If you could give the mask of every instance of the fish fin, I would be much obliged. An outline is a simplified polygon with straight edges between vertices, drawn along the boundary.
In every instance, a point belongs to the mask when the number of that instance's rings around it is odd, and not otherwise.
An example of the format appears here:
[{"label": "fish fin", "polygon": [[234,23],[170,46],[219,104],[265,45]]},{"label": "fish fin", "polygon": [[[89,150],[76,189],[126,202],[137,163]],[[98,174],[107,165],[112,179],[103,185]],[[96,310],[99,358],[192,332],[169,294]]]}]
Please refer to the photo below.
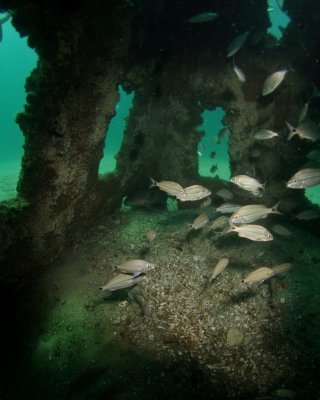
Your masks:
[{"label": "fish fin", "polygon": [[280,201],[279,201],[271,208],[272,212],[272,213],[282,215],[282,213],[278,210],[280,203]]},{"label": "fish fin", "polygon": [[151,177],[150,176],[151,184],[149,187],[150,188],[158,186],[157,185],[157,181],[156,181]]},{"label": "fish fin", "polygon": [[222,232],[222,234],[231,233],[229,232],[234,232],[234,228],[237,226],[231,222],[230,219],[228,219],[229,227],[226,227]]},{"label": "fish fin", "polygon": [[288,130],[289,128],[289,132],[290,131],[288,136],[287,141],[291,140],[293,136],[297,134],[296,128],[295,128],[287,121],[284,122],[286,123]]}]

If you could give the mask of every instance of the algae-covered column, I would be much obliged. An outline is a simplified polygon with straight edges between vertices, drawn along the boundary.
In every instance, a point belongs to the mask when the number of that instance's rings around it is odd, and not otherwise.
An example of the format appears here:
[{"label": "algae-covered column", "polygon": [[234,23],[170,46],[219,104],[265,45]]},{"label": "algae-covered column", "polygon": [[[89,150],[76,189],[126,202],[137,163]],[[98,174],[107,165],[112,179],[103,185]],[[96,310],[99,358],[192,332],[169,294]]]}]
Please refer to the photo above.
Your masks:
[{"label": "algae-covered column", "polygon": [[[123,193],[126,194],[136,189],[149,186],[151,177],[157,180],[172,180],[186,186],[198,180],[198,162],[197,147],[202,135],[195,129],[201,122],[201,108],[197,103],[190,85],[190,71],[185,67],[183,61],[176,60],[176,63],[172,62],[166,64],[160,75],[147,77],[136,87],[133,105],[129,116],[124,134],[123,144],[117,157],[117,171],[121,179]],[[179,73],[176,72],[179,64]]]},{"label": "algae-covered column", "polygon": [[80,237],[88,227],[94,223],[102,210],[113,209],[119,205],[120,198],[114,190],[115,182],[100,182],[98,176],[99,163],[102,157],[106,131],[110,120],[115,112],[115,108],[119,98],[118,87],[123,71],[124,59],[127,54],[130,31],[130,13],[119,1],[98,2],[94,5],[83,2],[75,2],[67,8],[56,2],[46,2],[46,6],[36,2],[21,1],[13,11],[13,23],[20,33],[28,36],[28,43],[37,50],[39,57],[38,65],[26,83],[27,103],[23,112],[19,114],[17,120],[25,137],[24,151],[21,174],[18,186],[18,194],[29,204],[23,214],[22,231],[12,235],[13,240],[24,241],[26,257],[25,264],[29,258],[40,263],[48,262],[53,259]]}]

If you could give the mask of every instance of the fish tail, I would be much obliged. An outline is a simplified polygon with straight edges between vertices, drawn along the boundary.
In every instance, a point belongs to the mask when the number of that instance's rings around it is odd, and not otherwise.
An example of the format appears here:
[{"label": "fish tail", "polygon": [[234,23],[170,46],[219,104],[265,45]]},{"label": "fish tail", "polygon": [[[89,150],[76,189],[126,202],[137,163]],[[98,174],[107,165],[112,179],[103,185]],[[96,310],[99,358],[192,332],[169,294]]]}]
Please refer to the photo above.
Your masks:
[{"label": "fish tail", "polygon": [[278,201],[271,209],[272,213],[282,215],[282,213],[278,210],[280,203],[280,201]]},{"label": "fish tail", "polygon": [[293,136],[298,132],[296,132],[296,128],[294,128],[288,121],[285,121],[286,124],[289,130],[290,131],[288,136],[287,141],[291,140]]},{"label": "fish tail", "polygon": [[228,219],[229,227],[227,227],[223,230],[223,234],[229,233],[234,231],[234,228],[237,226],[233,224],[230,220],[231,219]]},{"label": "fish tail", "polygon": [[150,188],[157,186],[157,182],[151,177],[150,176],[151,184],[149,187]]}]

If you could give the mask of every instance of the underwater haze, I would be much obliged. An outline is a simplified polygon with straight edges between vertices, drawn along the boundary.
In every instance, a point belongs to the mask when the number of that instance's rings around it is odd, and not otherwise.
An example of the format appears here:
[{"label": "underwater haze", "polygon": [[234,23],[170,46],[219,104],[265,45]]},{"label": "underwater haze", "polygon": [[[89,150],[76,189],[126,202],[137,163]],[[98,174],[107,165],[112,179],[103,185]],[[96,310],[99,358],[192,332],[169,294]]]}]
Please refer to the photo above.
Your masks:
[{"label": "underwater haze", "polygon": [[[320,213],[315,205],[298,213],[281,206],[284,183],[281,176],[272,197],[267,190],[273,175],[252,160],[265,155],[265,166],[274,165],[276,170],[282,172],[275,159],[289,146],[281,130],[283,113],[279,125],[279,134],[268,129],[253,132],[250,117],[265,108],[264,118],[284,102],[272,100],[256,108],[249,107],[258,97],[249,97],[246,85],[252,81],[261,94],[258,77],[268,60],[266,47],[255,47],[246,53],[247,58],[262,54],[257,66],[240,62],[237,71],[234,59],[225,57],[224,64],[210,64],[216,53],[208,51],[209,67],[200,73],[202,52],[195,69],[203,81],[192,94],[200,98],[192,118],[178,102],[170,104],[171,86],[161,100],[152,96],[147,78],[153,83],[153,72],[121,66],[125,71],[110,81],[110,68],[104,71],[112,86],[92,90],[103,74],[89,77],[85,98],[99,99],[94,114],[99,123],[85,124],[93,116],[83,113],[83,137],[73,119],[78,97],[73,92],[61,119],[50,119],[62,124],[72,115],[72,145],[63,147],[56,166],[48,173],[58,177],[50,194],[47,183],[16,218],[11,216],[24,201],[7,201],[15,198],[23,154],[24,136],[15,120],[26,101],[25,82],[37,64],[38,56],[18,34],[9,20],[2,25],[3,36],[0,42],[0,191],[2,236],[4,260],[4,279],[0,281],[2,301],[0,400],[320,400],[320,262],[318,225]],[[89,163],[76,164],[75,158],[89,160],[100,151],[104,117],[101,113],[101,101],[114,99],[114,81],[129,79],[118,86],[119,100],[107,129],[103,156],[99,165],[99,178],[87,170]],[[283,0],[269,0],[268,9],[271,25],[264,39],[278,50],[283,31],[291,21],[282,9]],[[70,43],[76,38],[96,37],[85,30],[79,34],[88,15],[88,1],[75,1],[80,11]],[[170,5],[185,8],[186,1],[111,1],[130,13],[137,4]],[[147,149],[132,160],[119,154],[130,141],[140,130],[143,138],[135,147]],[[98,29],[90,32],[109,39],[102,29],[110,19],[98,19],[99,5],[104,7],[108,0],[94,1],[91,11]],[[191,133],[184,124],[164,141],[161,135],[175,120],[172,113],[194,122]],[[189,182],[172,182],[167,175],[181,167],[187,172],[189,157],[193,164]],[[314,203],[320,204],[320,185],[300,191],[302,207],[306,203],[303,193]],[[184,89],[185,75],[176,79],[181,58],[171,71],[178,84],[177,99]],[[215,12],[207,12],[191,17],[193,21],[215,22]],[[104,68],[109,59],[98,54],[99,68],[86,69],[85,76]],[[235,81],[229,100],[217,107],[228,88],[229,77]],[[150,173],[161,151],[165,155],[154,175]],[[66,133],[57,139],[59,151],[70,137]],[[46,3],[29,0],[41,14]],[[290,204],[296,184],[294,178],[286,200]],[[51,139],[39,151],[53,153]],[[182,146],[192,132],[196,136],[190,147]],[[31,194],[36,185],[33,174],[28,187]],[[51,2],[60,12],[66,2]],[[210,72],[219,84],[209,87]],[[197,159],[199,182],[193,182]],[[208,94],[198,95],[202,86],[208,86]],[[236,168],[249,175],[230,175]],[[129,51],[134,34],[128,28]],[[312,148],[320,160],[320,151],[316,142]],[[320,169],[311,178],[320,183]],[[146,136],[157,139],[144,146]],[[158,103],[150,112],[147,101]],[[247,15],[248,0],[244,0],[242,8]],[[28,144],[40,137],[30,134]],[[246,84],[241,73],[242,64],[247,77]],[[197,7],[202,2],[195,0],[188,4]],[[152,177],[150,187],[140,187]],[[137,92],[125,92],[132,85]],[[41,171],[36,177],[49,177]],[[193,24],[191,30],[203,29]],[[179,139],[173,146],[176,132]],[[25,6],[21,0],[21,15]],[[268,70],[274,67],[272,58]],[[75,57],[67,62],[80,61]],[[242,156],[245,162],[237,165]]]}]

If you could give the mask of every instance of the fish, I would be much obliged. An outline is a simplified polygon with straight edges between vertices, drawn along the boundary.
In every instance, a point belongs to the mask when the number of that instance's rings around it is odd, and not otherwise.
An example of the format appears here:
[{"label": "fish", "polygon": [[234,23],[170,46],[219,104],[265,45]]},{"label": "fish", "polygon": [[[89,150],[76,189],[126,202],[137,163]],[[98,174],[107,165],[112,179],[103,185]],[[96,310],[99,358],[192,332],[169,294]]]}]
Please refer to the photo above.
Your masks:
[{"label": "fish", "polygon": [[128,194],[124,200],[124,205],[132,207],[142,207],[150,209],[157,208],[164,208],[166,205],[166,201],[167,197],[165,193],[160,191],[151,191],[147,189],[139,189],[129,194]]},{"label": "fish", "polygon": [[3,30],[2,25],[6,22],[11,18],[11,14],[9,13],[5,13],[5,15],[1,16],[0,19],[0,42],[2,41],[3,37]]},{"label": "fish", "polygon": [[192,223],[188,225],[189,231],[192,230],[197,230],[203,228],[209,221],[209,217],[204,213],[203,213],[196,217]]},{"label": "fish", "polygon": [[219,131],[218,135],[217,144],[220,144],[221,143],[221,139],[223,139],[225,137],[227,133],[230,129],[229,127],[224,127]]},{"label": "fish", "polygon": [[202,23],[209,22],[216,19],[219,15],[217,13],[213,12],[204,12],[199,14],[198,14],[189,18],[186,22],[189,23]]},{"label": "fish", "polygon": [[307,158],[312,161],[319,161],[320,159],[320,149],[313,149],[315,150],[311,150],[307,155]]},{"label": "fish", "polygon": [[258,149],[252,149],[250,152],[249,156],[253,158],[257,158],[261,156],[261,151]]},{"label": "fish", "polygon": [[275,11],[275,8],[273,7],[268,7],[267,12],[270,12],[268,13],[273,12]]},{"label": "fish", "polygon": [[240,238],[241,237],[246,238],[253,241],[269,241],[273,240],[273,235],[265,228],[263,226],[250,224],[245,224],[237,226],[233,224],[229,221],[230,223],[230,228],[225,232],[227,233],[232,232],[236,232]]},{"label": "fish", "polygon": [[216,152],[212,151],[210,154],[210,158],[214,159],[216,156]]},{"label": "fish", "polygon": [[320,131],[318,126],[316,123],[308,122],[304,122],[300,123],[297,127],[293,127],[288,121],[285,121],[286,124],[289,130],[290,131],[287,140],[288,142],[293,136],[298,135],[301,139],[305,139],[309,140],[313,142],[320,140]]},{"label": "fish", "polygon": [[299,220],[303,220],[307,221],[319,218],[320,216],[316,211],[312,210],[304,210],[292,217]]},{"label": "fish", "polygon": [[211,205],[212,201],[213,200],[209,197],[207,198],[202,202],[201,201],[200,208],[205,208]]},{"label": "fish", "polygon": [[237,36],[236,38],[232,40],[228,47],[227,53],[227,57],[230,57],[237,53],[242,47],[246,41],[248,37],[249,33],[249,31],[246,31],[246,32],[242,34]]},{"label": "fish", "polygon": [[260,219],[266,218],[270,214],[282,214],[278,210],[279,202],[269,209],[263,205],[258,204],[250,205],[246,205],[242,207],[236,211],[231,215],[230,220],[233,224],[238,224],[251,223],[256,221]]},{"label": "fish", "polygon": [[289,180],[286,185],[288,188],[295,189],[303,189],[307,188],[312,187],[320,183],[320,169],[312,168],[307,168],[299,171],[292,176]]},{"label": "fish", "polygon": [[168,194],[173,196],[184,195],[185,191],[182,186],[178,183],[171,181],[162,181],[158,182],[154,180],[154,179],[150,177],[151,181],[151,185],[148,187],[151,188],[157,186],[160,190],[164,191]]},{"label": "fish", "polygon": [[262,267],[252,272],[243,279],[240,281],[243,283],[262,283],[266,280],[270,278],[275,274],[273,270],[270,268],[266,267]]},{"label": "fish", "polygon": [[152,228],[148,230],[145,236],[146,236],[146,240],[150,243],[154,240],[157,234],[157,232],[153,229]]},{"label": "fish", "polygon": [[130,260],[125,262],[122,264],[116,266],[117,270],[118,270],[122,273],[129,274],[137,275],[143,273],[153,270],[155,266],[151,263],[147,261],[138,259],[133,259],[135,260]]},{"label": "fish", "polygon": [[184,188],[183,193],[180,193],[176,195],[177,199],[178,199],[183,202],[186,201],[195,201],[200,200],[211,195],[212,194],[210,190],[200,185],[193,185],[188,187]]},{"label": "fish", "polygon": [[211,225],[210,225],[208,229],[211,230],[221,229],[221,230],[225,228],[229,225],[229,221],[228,217],[227,217],[223,215],[214,220]]},{"label": "fish", "polygon": [[284,79],[286,75],[289,71],[288,69],[282,69],[284,70],[277,71],[268,76],[265,81],[263,85],[262,94],[262,96],[265,96],[273,92],[281,83]]},{"label": "fish", "polygon": [[225,257],[221,259],[220,259],[218,263],[216,265],[211,276],[210,275],[209,282],[207,283],[211,284],[211,283],[218,275],[219,274],[226,268],[229,262],[229,258]]},{"label": "fish", "polygon": [[233,69],[237,77],[241,82],[245,82],[246,80],[245,74],[243,72],[235,63],[233,57]]},{"label": "fish", "polygon": [[262,129],[260,130],[254,134],[254,138],[260,140],[265,140],[270,139],[275,137],[279,137],[279,134],[276,132],[269,129]]},{"label": "fish", "polygon": [[286,272],[288,271],[292,268],[292,264],[290,263],[282,263],[284,264],[280,264],[273,267],[271,267],[272,272],[273,270],[273,275],[281,274]]},{"label": "fish", "polygon": [[229,190],[224,188],[219,190],[216,193],[216,195],[222,198],[223,198],[224,201],[231,200],[233,197],[233,193]]},{"label": "fish", "polygon": [[214,173],[218,170],[218,166],[216,165],[212,165],[210,169],[210,173]]},{"label": "fish", "polygon": [[225,203],[216,208],[216,211],[225,214],[232,213],[241,208],[241,205],[230,203]]},{"label": "fish", "polygon": [[272,226],[271,230],[278,234],[278,235],[286,237],[291,237],[292,235],[292,234],[285,226],[278,224],[276,224]]},{"label": "fish", "polygon": [[265,184],[260,183],[257,179],[251,177],[246,175],[238,175],[230,178],[230,182],[234,183],[235,184],[244,190],[250,191],[251,192],[255,195],[259,197],[263,196],[262,195],[260,191],[262,188],[263,192],[265,188]]},{"label": "fish", "polygon": [[302,107],[299,113],[298,119],[298,123],[300,123],[304,121],[306,117],[308,112],[309,104],[307,101]]},{"label": "fish", "polygon": [[146,275],[133,275],[121,273],[119,273],[107,282],[107,284],[101,287],[100,288],[101,291],[108,291],[110,292],[130,287],[135,285],[141,281],[145,276]]}]

